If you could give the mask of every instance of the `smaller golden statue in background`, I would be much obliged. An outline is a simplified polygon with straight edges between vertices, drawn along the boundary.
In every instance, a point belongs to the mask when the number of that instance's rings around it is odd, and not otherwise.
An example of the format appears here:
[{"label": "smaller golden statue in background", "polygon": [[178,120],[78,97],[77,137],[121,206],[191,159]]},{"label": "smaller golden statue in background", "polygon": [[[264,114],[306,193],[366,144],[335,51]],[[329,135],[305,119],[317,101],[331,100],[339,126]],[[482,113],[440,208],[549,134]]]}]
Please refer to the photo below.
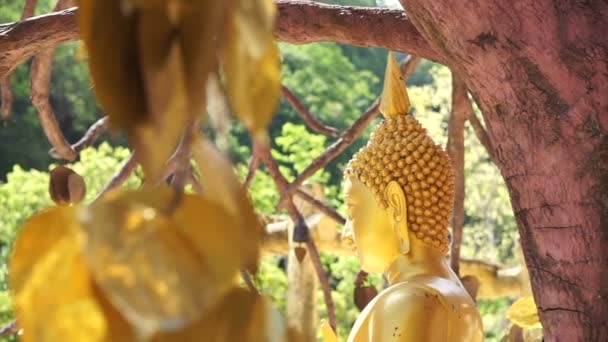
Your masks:
[{"label": "smaller golden statue in background", "polygon": [[373,299],[360,314],[348,338],[351,342],[366,341],[380,342],[389,341],[464,341],[471,342],[483,340],[482,322],[473,301],[449,266],[445,256],[449,249],[448,224],[453,204],[453,170],[447,154],[427,135],[425,130],[416,119],[409,115],[409,100],[395,57],[390,53],[387,67],[380,109],[385,118],[372,133],[369,143],[356,154],[346,167],[344,189],[349,218],[345,229],[352,229],[362,269],[368,272],[383,272],[391,285]]}]

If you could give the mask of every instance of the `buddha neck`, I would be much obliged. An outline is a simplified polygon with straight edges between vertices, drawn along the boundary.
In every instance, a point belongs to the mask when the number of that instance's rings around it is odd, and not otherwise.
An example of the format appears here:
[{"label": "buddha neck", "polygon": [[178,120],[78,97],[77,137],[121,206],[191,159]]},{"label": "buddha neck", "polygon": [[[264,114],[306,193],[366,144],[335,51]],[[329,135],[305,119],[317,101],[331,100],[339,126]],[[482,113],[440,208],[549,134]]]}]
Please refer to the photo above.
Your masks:
[{"label": "buddha neck", "polygon": [[391,262],[385,271],[384,274],[390,285],[410,280],[415,277],[424,275],[435,276],[451,280],[459,280],[449,266],[447,260],[443,254],[414,237],[410,237],[410,251],[406,254],[401,254]]}]

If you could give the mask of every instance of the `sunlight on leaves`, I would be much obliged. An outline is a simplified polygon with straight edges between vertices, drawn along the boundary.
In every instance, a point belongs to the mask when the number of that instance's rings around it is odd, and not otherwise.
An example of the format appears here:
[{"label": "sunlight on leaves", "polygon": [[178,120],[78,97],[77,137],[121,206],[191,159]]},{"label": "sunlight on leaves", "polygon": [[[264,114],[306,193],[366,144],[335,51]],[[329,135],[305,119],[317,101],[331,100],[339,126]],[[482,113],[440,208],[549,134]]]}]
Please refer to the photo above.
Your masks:
[{"label": "sunlight on leaves", "polygon": [[23,330],[23,341],[55,341],[59,340],[72,341],[100,341],[104,338],[106,331],[105,323],[102,312],[92,297],[92,289],[89,274],[80,253],[80,244],[78,240],[78,229],[73,220],[75,211],[74,207],[60,206],[35,215],[24,226],[15,244],[9,267],[10,275],[10,285],[14,300],[14,306],[20,326]]}]

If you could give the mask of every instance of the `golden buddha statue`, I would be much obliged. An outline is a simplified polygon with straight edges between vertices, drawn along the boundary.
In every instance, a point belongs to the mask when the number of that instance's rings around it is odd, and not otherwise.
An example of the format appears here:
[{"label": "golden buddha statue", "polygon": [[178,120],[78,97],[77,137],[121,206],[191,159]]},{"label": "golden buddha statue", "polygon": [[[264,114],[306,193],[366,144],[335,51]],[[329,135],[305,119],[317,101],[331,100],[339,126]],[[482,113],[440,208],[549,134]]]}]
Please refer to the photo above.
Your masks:
[{"label": "golden buddha statue", "polygon": [[348,338],[351,342],[366,341],[483,341],[483,333],[481,319],[473,301],[449,265],[446,257],[449,239],[448,225],[453,205],[453,172],[450,160],[440,146],[436,145],[416,119],[409,115],[409,101],[395,56],[389,54],[380,109],[385,118],[374,130],[367,145],[356,154],[346,167],[344,188],[348,214],[346,228],[352,231],[362,269],[368,272],[383,272],[390,285],[373,299],[360,314]]}]

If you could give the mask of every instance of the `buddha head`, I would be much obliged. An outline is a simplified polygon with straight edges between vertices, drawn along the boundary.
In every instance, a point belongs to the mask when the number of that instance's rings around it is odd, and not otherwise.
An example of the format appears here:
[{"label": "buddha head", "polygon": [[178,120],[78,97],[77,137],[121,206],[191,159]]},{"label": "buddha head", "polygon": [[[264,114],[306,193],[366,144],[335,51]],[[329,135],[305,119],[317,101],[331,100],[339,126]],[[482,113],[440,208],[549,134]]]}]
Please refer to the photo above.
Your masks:
[{"label": "buddha head", "polygon": [[409,101],[405,86],[395,56],[389,54],[380,109],[385,119],[374,130],[367,145],[355,154],[346,167],[344,173],[345,200],[348,210],[348,218],[345,229],[352,231],[362,269],[369,272],[383,272],[401,254],[409,254],[413,245],[429,248],[443,254],[447,253],[449,240],[448,224],[453,205],[453,170],[448,154],[427,135],[426,131],[416,119],[409,115]]}]

